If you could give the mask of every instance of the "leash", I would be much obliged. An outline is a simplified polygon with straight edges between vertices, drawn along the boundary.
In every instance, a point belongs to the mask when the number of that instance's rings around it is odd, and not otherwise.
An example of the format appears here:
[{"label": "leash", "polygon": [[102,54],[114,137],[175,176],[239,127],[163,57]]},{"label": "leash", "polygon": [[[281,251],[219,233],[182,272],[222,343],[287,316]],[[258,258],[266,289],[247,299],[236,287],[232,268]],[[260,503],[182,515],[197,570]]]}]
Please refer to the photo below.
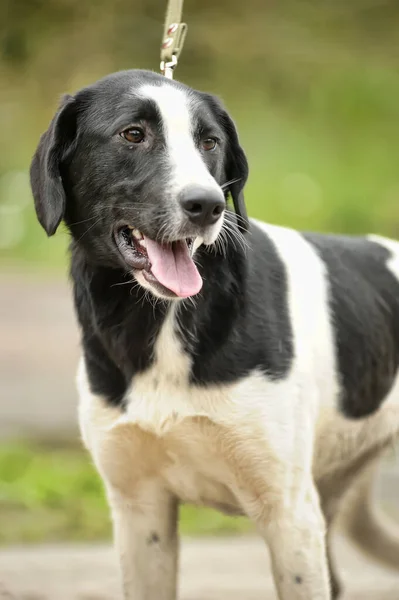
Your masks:
[{"label": "leash", "polygon": [[163,38],[162,39],[160,58],[161,58],[160,69],[163,75],[168,78],[173,79],[173,72],[178,63],[178,60],[184,43],[187,31],[187,24],[181,22],[182,16],[183,4],[184,0],[168,0]]}]

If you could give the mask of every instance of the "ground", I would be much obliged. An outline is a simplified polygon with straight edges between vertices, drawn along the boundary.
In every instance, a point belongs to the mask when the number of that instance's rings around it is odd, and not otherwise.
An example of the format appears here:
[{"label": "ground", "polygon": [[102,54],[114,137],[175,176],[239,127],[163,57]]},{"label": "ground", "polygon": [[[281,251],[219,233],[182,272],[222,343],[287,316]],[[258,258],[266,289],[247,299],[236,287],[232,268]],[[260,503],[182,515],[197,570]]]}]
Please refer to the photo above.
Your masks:
[{"label": "ground", "polygon": [[[103,546],[48,546],[28,549],[8,549],[0,552],[0,600],[116,600],[120,597],[115,557],[111,548]],[[244,538],[188,540],[184,541],[181,556],[181,600],[275,600],[266,551],[261,541],[255,538]],[[399,574],[387,571],[367,562],[339,538],[336,549],[347,591],[342,600],[399,600]]]}]

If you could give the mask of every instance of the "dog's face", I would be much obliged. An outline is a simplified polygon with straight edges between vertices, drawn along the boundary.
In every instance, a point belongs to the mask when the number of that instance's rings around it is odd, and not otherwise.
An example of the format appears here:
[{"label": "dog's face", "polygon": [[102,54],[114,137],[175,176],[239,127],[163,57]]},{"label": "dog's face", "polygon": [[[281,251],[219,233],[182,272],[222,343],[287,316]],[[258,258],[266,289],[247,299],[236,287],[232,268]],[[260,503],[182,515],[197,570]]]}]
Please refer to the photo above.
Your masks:
[{"label": "dog's face", "polygon": [[38,218],[48,235],[52,235],[63,218],[77,243],[82,246],[92,261],[131,272],[140,284],[158,296],[170,298],[191,296],[199,292],[202,282],[192,255],[201,244],[210,245],[217,239],[225,219],[226,197],[231,194],[241,228],[245,228],[247,222],[242,192],[248,173],[247,161],[239,144],[234,124],[216,99],[156,74],[144,71],[127,71],[111,75],[65,99],[47,131],[42,137],[31,166],[31,182]]}]

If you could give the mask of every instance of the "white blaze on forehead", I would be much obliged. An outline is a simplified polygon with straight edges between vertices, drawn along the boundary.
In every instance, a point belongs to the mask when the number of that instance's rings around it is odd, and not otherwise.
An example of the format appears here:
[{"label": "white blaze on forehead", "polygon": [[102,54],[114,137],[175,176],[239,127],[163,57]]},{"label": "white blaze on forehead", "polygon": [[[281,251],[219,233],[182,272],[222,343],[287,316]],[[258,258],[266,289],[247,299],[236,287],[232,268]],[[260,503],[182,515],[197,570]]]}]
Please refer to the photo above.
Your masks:
[{"label": "white blaze on forehead", "polygon": [[194,136],[194,129],[195,125],[193,117],[194,99],[185,91],[172,86],[168,84],[155,86],[146,84],[139,91],[139,95],[153,100],[156,104],[162,120],[162,125],[166,143],[167,156],[171,170],[171,187],[175,195],[185,187],[192,185],[217,189],[222,193],[219,186],[208,170],[195,143]]}]

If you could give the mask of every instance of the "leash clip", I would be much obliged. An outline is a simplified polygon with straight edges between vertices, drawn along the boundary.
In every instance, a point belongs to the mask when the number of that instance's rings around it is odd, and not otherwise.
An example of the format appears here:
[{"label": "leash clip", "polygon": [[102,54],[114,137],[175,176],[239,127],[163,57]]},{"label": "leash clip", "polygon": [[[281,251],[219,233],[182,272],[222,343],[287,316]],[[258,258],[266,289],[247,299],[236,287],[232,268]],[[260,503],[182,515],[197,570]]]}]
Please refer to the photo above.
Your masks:
[{"label": "leash clip", "polygon": [[172,56],[172,60],[170,61],[166,61],[162,60],[160,64],[160,68],[161,72],[166,78],[173,79],[173,72],[178,63],[178,61],[177,56],[173,54]]}]

